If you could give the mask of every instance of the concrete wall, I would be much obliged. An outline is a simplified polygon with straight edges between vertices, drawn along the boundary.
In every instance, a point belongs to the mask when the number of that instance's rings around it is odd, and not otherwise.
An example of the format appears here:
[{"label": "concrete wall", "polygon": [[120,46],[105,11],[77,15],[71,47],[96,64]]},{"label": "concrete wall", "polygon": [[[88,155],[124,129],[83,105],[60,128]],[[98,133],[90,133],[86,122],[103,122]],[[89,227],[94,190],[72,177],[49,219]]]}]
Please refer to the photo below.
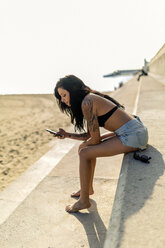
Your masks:
[{"label": "concrete wall", "polygon": [[165,76],[165,43],[163,46],[151,60],[148,66],[149,66],[149,71],[152,73],[156,74],[163,75]]}]

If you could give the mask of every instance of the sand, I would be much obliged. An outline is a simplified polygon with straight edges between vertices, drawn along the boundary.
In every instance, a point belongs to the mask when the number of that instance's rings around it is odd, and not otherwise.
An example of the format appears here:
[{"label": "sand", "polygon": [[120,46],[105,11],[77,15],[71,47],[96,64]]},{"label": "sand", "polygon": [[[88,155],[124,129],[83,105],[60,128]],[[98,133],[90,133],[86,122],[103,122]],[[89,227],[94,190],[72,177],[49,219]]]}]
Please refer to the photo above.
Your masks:
[{"label": "sand", "polygon": [[0,191],[3,191],[9,184],[15,180],[30,166],[49,150],[53,144],[53,140],[57,139],[44,130],[48,128],[56,130],[60,127],[66,129],[70,124],[70,118],[64,114],[60,112],[58,107],[54,96],[50,94],[43,95],[1,95],[0,98]]},{"label": "sand", "polygon": [[[55,139],[57,139],[44,130],[47,128],[52,129],[56,131],[60,127],[67,130],[71,125],[70,121],[70,117],[60,111],[56,102],[56,100],[53,94],[35,94],[33,95],[0,95],[0,192],[4,190],[8,185],[14,181],[30,166],[34,163],[42,156],[48,151],[49,151],[54,144]],[[106,94],[111,95],[111,92],[105,92]]]}]

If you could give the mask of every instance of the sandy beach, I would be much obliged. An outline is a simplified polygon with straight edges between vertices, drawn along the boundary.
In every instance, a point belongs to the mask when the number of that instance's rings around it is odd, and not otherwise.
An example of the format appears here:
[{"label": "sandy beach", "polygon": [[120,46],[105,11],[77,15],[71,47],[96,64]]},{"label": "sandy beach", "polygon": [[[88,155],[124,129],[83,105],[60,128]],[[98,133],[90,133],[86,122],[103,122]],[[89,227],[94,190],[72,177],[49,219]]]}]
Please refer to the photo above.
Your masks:
[{"label": "sandy beach", "polygon": [[[70,117],[60,111],[56,102],[56,100],[53,94],[30,94],[26,95],[0,95],[0,192],[4,190],[9,184],[15,180],[30,166],[34,163],[49,150],[54,144],[55,139],[52,135],[45,131],[46,128],[56,130],[60,127],[66,129],[71,126],[70,121]],[[104,92],[110,95],[112,92]]]},{"label": "sandy beach", "polygon": [[70,118],[65,115],[66,114],[61,113],[57,105],[56,100],[54,96],[50,94],[43,95],[1,95],[0,98],[0,191],[2,191],[12,182],[19,176],[30,166],[49,150],[53,144],[54,137],[44,130],[47,128],[58,130],[59,127],[63,128],[67,128],[70,124]]}]

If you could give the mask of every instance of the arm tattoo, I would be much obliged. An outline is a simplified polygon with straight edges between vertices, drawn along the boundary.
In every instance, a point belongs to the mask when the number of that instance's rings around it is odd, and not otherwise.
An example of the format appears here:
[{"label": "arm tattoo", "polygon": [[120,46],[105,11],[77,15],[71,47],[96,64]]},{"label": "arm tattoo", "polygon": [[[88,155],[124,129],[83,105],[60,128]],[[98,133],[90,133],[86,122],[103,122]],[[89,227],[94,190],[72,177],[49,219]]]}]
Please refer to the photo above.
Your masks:
[{"label": "arm tattoo", "polygon": [[88,99],[84,99],[86,100],[84,101],[82,109],[83,109],[84,116],[87,120],[88,122],[88,126],[90,130],[91,128],[94,133],[97,129],[98,131],[98,123],[96,122],[97,118],[97,115],[94,113],[93,108],[93,102],[92,100],[87,98]]},{"label": "arm tattoo", "polygon": [[79,140],[87,140],[89,138],[89,134],[87,133],[78,134],[74,133],[68,133],[68,138]]},{"label": "arm tattoo", "polygon": [[86,138],[88,136],[87,133],[80,134],[76,134],[72,133],[73,134],[69,134],[68,137],[71,138],[73,137],[78,138]]}]

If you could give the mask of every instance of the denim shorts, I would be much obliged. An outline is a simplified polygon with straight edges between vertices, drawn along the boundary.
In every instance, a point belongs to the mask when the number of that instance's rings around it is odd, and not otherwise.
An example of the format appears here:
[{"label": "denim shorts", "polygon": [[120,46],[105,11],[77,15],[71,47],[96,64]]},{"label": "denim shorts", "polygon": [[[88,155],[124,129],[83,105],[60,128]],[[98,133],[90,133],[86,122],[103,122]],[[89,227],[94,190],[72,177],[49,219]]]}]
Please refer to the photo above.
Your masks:
[{"label": "denim shorts", "polygon": [[138,116],[135,116],[135,118],[129,121],[122,126],[114,132],[124,145],[131,147],[142,149],[146,149],[148,141],[148,133],[147,129],[143,124]]}]

